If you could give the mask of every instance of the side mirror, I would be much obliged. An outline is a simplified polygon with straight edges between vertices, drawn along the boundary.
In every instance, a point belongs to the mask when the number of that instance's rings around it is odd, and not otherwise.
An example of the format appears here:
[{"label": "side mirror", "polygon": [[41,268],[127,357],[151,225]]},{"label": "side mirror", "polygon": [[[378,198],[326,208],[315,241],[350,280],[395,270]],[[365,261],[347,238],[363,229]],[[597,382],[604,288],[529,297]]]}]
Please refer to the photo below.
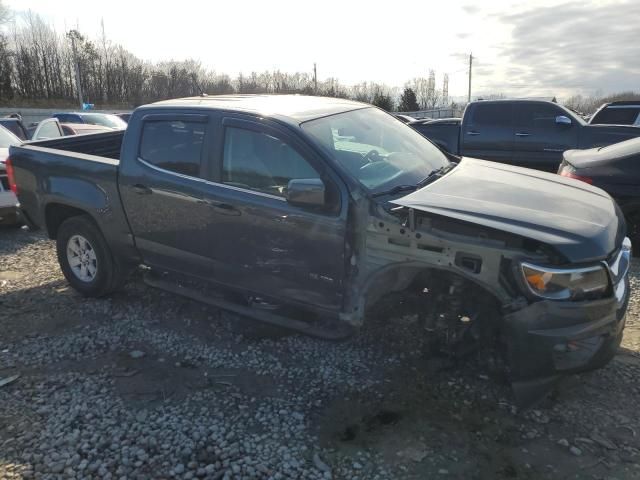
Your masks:
[{"label": "side mirror", "polygon": [[286,192],[286,199],[289,204],[301,207],[323,207],[325,204],[325,186],[321,179],[293,179],[289,181]]},{"label": "side mirror", "polygon": [[559,115],[561,116],[556,116],[555,121],[557,125],[569,126],[573,123],[572,122],[570,118],[564,115]]}]

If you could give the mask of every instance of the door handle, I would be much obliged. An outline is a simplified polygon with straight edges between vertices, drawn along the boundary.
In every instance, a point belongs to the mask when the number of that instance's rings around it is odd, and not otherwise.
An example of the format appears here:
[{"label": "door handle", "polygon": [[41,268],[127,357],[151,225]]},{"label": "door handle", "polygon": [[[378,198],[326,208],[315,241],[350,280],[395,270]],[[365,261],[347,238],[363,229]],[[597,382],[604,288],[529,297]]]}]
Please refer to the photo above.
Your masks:
[{"label": "door handle", "polygon": [[141,195],[148,195],[153,193],[151,189],[148,187],[144,185],[140,184],[134,184],[132,188],[135,193]]},{"label": "door handle", "polygon": [[219,211],[219,213],[227,215],[232,215],[236,216],[240,215],[240,210],[229,204],[222,202],[204,199],[200,199],[196,201],[199,204],[208,206]]},{"label": "door handle", "polygon": [[480,135],[480,132],[474,131],[466,131],[467,135],[474,136]]},{"label": "door handle", "polygon": [[527,137],[531,135],[531,134],[524,132],[517,132],[515,135],[519,137]]}]

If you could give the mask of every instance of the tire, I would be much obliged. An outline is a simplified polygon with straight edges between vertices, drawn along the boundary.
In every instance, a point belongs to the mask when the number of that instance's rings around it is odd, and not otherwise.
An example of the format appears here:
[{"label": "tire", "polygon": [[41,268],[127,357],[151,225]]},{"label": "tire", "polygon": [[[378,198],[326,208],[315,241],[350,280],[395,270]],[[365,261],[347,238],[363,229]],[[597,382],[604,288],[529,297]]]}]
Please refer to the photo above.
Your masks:
[{"label": "tire", "polygon": [[115,259],[111,250],[99,229],[89,215],[82,215],[69,218],[60,225],[56,238],[57,257],[62,271],[69,284],[82,295],[89,297],[99,297],[107,295],[123,286],[126,280],[126,271]]}]

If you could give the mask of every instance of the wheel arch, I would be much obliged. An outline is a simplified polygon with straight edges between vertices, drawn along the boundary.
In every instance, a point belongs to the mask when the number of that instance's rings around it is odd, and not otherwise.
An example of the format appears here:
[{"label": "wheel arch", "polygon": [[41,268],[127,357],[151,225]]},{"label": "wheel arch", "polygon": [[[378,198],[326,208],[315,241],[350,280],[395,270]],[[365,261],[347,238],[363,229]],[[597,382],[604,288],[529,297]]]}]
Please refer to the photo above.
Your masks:
[{"label": "wheel arch", "polygon": [[51,202],[46,205],[45,210],[45,224],[47,233],[50,239],[56,239],[60,225],[69,218],[80,216],[85,216],[91,219],[95,226],[101,231],[98,224],[91,214],[86,210],[65,204],[56,202]]},{"label": "wheel arch", "polygon": [[504,303],[500,293],[491,289],[472,274],[460,269],[428,264],[421,262],[404,262],[391,264],[381,268],[368,278],[362,288],[359,302],[359,306],[363,316],[365,315],[367,310],[388,293],[407,290],[421,275],[439,275],[443,276],[452,275],[459,277],[490,295],[495,302],[500,305]]}]

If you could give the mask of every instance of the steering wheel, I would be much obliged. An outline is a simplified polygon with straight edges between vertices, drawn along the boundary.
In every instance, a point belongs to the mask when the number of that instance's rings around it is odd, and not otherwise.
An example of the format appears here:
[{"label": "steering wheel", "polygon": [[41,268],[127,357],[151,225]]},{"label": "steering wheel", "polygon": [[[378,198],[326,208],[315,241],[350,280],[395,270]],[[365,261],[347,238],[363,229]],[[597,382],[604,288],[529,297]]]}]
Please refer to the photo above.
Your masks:
[{"label": "steering wheel", "polygon": [[377,162],[382,160],[382,158],[380,154],[377,150],[373,149],[366,154],[362,157],[370,164],[371,163]]}]

